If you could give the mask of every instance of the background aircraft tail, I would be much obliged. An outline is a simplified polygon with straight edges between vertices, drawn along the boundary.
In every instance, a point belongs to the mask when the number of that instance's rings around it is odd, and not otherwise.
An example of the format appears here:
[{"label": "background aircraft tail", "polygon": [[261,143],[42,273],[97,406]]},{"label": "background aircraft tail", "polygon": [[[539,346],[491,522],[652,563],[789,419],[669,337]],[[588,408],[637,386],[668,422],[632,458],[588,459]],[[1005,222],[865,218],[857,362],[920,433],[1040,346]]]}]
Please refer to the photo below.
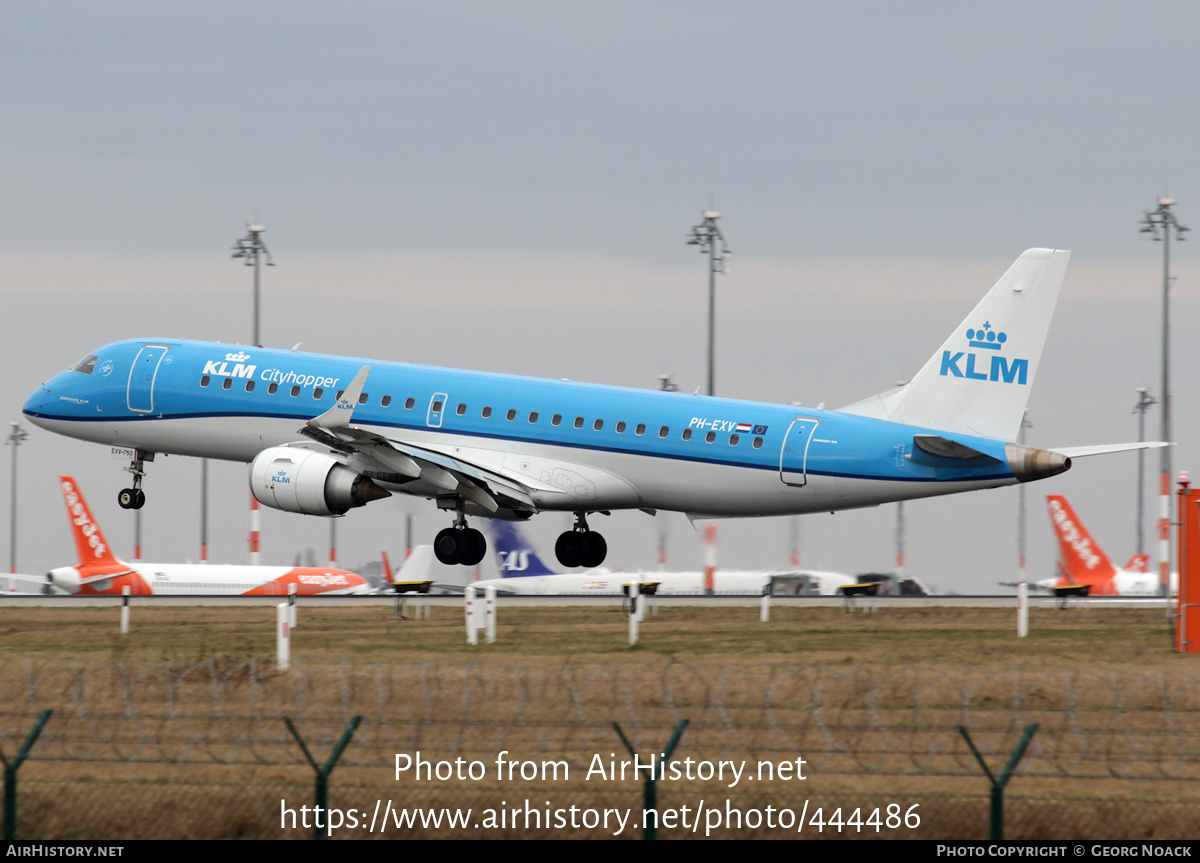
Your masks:
[{"label": "background aircraft tail", "polygon": [[1059,545],[1061,562],[1058,569],[1068,583],[1092,585],[1103,589],[1092,593],[1104,593],[1117,572],[1105,553],[1095,542],[1079,520],[1064,496],[1048,495],[1047,500],[1051,520]]},{"label": "background aircraft tail", "polygon": [[1149,570],[1149,555],[1145,554],[1135,554],[1130,558],[1129,562],[1125,565],[1124,569],[1131,572],[1140,573],[1147,573]]},{"label": "background aircraft tail", "polygon": [[493,540],[492,544],[501,578],[555,575],[562,574],[557,570],[552,569],[543,562],[532,544],[515,522],[493,519],[488,522]]},{"label": "background aircraft tail", "polygon": [[119,563],[79,489],[73,477],[60,476],[60,489],[63,495],[81,567],[91,564],[115,564]]},{"label": "background aircraft tail", "polygon": [[1032,249],[1023,253],[918,373],[906,385],[844,408],[842,412],[946,431],[1010,441],[1016,440],[1071,253],[1062,250]]}]

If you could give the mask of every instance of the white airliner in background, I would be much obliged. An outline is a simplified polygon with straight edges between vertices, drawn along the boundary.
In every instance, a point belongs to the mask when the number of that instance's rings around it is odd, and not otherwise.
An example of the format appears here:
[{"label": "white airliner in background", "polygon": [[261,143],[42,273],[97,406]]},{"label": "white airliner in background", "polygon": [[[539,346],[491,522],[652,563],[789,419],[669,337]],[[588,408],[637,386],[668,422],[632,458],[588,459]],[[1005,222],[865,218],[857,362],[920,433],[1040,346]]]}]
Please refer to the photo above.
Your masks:
[{"label": "white airliner in background", "polygon": [[47,578],[53,585],[71,594],[92,595],[121,595],[126,586],[132,595],[286,595],[293,583],[299,596],[371,593],[370,584],[358,574],[341,569],[300,567],[192,564],[128,563],[116,557],[72,477],[62,476],[60,484],[80,561],[77,566],[56,568],[48,573]]},{"label": "white airliner in background", "polygon": [[1015,442],[1069,258],[1069,252],[1035,249],[1024,253],[907,385],[836,411],[522,377],[173,339],[136,339],[103,346],[35,391],[23,408],[32,423],[55,433],[129,449],[134,483],[117,497],[124,508],[143,506],[142,477],[155,452],[248,462],[251,492],[262,504],[290,512],[332,517],[396,492],[428,497],[454,520],[432,543],[440,562],[476,566],[487,552],[483,533],[467,524],[468,515],[520,521],[544,510],[573,512],[576,526],[559,536],[555,553],[564,567],[599,567],[608,547],[587,517],[617,509],[666,510],[707,518],[777,515],[842,510],[1031,481],[1064,472],[1074,457],[1166,444],[1146,443],[1037,450]]},{"label": "white airliner in background", "polygon": [[[627,593],[630,583],[650,585],[659,596],[705,595],[705,572],[613,571],[606,569],[594,569],[578,574],[561,573],[546,565],[533,545],[515,523],[494,520],[489,524],[500,578],[471,582],[476,588],[495,587],[499,595],[621,595]],[[743,571],[717,569],[714,573],[712,593],[716,595],[762,595],[774,576],[782,576],[805,581],[813,594],[834,595],[841,586],[857,583],[855,578],[837,573],[801,570]]]},{"label": "white airliner in background", "polygon": [[[1048,494],[1047,499],[1051,523],[1060,546],[1059,577],[1036,582],[1036,586],[1049,590],[1087,584],[1091,596],[1157,596],[1161,594],[1158,574],[1148,572],[1148,555],[1136,553],[1123,568],[1116,567],[1087,531],[1064,496]],[[1170,588],[1172,595],[1176,592],[1177,573],[1171,573]]]}]

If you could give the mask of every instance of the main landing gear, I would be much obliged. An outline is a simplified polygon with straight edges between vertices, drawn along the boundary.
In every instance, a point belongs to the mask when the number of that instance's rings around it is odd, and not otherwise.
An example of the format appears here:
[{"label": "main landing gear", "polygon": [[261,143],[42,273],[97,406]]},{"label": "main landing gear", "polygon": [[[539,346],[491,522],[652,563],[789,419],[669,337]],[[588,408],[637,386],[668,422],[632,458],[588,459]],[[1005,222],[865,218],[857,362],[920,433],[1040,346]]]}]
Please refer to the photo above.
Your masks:
[{"label": "main landing gear", "polygon": [[606,541],[600,533],[590,530],[586,523],[585,513],[576,513],[576,525],[571,529],[561,534],[556,542],[555,553],[560,563],[566,567],[576,567],[595,568],[600,566],[606,558],[607,550]]},{"label": "main landing gear", "polygon": [[452,527],[444,529],[437,534],[434,543],[434,554],[442,564],[453,565],[476,566],[481,562],[487,551],[487,541],[481,532],[467,526],[464,513],[460,510]]},{"label": "main landing gear", "polygon": [[125,470],[133,475],[133,484],[131,488],[122,489],[118,495],[118,505],[124,509],[140,509],[144,506],[146,499],[145,493],[140,489],[145,472],[143,461],[154,461],[154,453],[135,450],[135,455],[130,464]]}]

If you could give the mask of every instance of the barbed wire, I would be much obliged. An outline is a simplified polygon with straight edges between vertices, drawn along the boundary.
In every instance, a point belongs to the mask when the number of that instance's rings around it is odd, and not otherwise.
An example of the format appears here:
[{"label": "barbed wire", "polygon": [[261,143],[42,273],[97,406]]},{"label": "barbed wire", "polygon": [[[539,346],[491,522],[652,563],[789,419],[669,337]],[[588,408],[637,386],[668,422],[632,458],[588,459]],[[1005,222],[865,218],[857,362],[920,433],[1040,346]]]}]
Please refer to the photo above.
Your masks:
[{"label": "barbed wire", "polygon": [[972,668],[847,668],[692,664],[672,659],[554,667],[516,666],[497,660],[464,662],[440,658],[414,664],[296,661],[291,671],[279,672],[270,658],[108,664],[35,658],[8,664],[0,674],[0,746],[8,751],[19,746],[37,713],[49,707],[55,711],[30,759],[46,762],[297,765],[304,762],[281,717],[290,716],[314,748],[333,746],[351,715],[365,716],[341,762],[348,767],[388,766],[398,753],[421,751],[430,759],[453,757],[491,759],[506,749],[512,758],[561,760],[584,770],[595,754],[617,751],[611,723],[617,720],[639,752],[654,754],[681,717],[692,723],[675,757],[777,762],[802,757],[812,773],[932,776],[978,775],[978,767],[956,728],[964,725],[984,756],[1002,765],[1027,723],[1040,727],[1018,771],[1026,776],[1184,781],[1200,778],[1200,677],[1172,671],[988,670]]}]

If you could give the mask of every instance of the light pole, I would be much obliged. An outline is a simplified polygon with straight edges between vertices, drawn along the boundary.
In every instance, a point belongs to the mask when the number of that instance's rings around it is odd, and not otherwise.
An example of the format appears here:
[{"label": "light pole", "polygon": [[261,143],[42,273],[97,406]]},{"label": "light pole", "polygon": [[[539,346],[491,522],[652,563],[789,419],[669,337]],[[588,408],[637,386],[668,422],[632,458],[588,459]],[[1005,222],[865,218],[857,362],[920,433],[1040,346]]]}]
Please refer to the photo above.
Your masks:
[{"label": "light pole", "polygon": [[[1173,231],[1177,240],[1183,240],[1182,234],[1189,229],[1179,224],[1172,210],[1176,200],[1158,196],[1156,210],[1144,212],[1140,233],[1150,234],[1154,240],[1163,243],[1162,363],[1160,396],[1161,408],[1161,440],[1169,444],[1172,440],[1171,413],[1171,398],[1169,384],[1169,309],[1170,265],[1170,243]],[[1172,499],[1170,478],[1171,468],[1170,445],[1160,448],[1160,594],[1168,593],[1171,556],[1169,533],[1172,522]]]},{"label": "light pole", "polygon": [[709,396],[715,395],[714,380],[715,285],[715,274],[725,272],[725,258],[731,253],[717,224],[720,213],[713,210],[703,210],[702,214],[703,220],[701,224],[692,227],[686,244],[699,246],[699,250],[702,254],[707,253],[709,257],[708,351],[707,362],[707,392]]},{"label": "light pole", "polygon": [[[1144,554],[1143,524],[1144,520],[1144,450],[1139,449],[1137,455],[1138,460],[1137,477],[1137,500],[1135,530],[1136,540],[1135,546],[1137,555]],[[1158,402],[1149,394],[1147,386],[1137,388],[1138,400],[1131,412],[1138,414],[1138,443],[1144,442],[1145,410]]]},{"label": "light pole", "polygon": [[[256,347],[261,346],[260,320],[260,264],[265,257],[267,266],[275,266],[272,258],[260,235],[266,230],[264,226],[256,224],[247,224],[247,236],[236,241],[231,257],[244,259],[244,266],[252,266],[254,271],[253,286],[253,327],[252,344]],[[250,505],[250,534],[249,538],[250,554],[250,564],[258,565],[260,554],[259,549],[260,543],[259,504],[252,494]]]},{"label": "light pole", "polygon": [[20,427],[19,422],[13,421],[10,425],[10,432],[6,439],[6,445],[12,445],[11,474],[10,547],[10,574],[16,574],[17,499],[17,448],[28,437],[28,433]]}]

